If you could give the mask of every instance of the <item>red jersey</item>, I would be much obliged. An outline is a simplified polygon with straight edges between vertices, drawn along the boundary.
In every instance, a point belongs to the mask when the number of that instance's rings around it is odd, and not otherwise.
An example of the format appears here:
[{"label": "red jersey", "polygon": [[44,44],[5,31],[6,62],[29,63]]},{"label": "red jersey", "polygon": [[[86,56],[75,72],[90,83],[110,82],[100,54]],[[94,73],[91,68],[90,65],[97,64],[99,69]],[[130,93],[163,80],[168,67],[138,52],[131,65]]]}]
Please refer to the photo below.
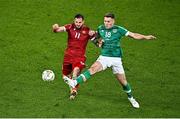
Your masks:
[{"label": "red jersey", "polygon": [[66,30],[66,31],[68,34],[68,42],[67,47],[65,53],[65,55],[76,57],[83,57],[85,56],[86,48],[88,41],[90,38],[89,33],[90,29],[86,26],[84,25],[79,29],[76,28],[74,24],[68,24],[64,26]]}]

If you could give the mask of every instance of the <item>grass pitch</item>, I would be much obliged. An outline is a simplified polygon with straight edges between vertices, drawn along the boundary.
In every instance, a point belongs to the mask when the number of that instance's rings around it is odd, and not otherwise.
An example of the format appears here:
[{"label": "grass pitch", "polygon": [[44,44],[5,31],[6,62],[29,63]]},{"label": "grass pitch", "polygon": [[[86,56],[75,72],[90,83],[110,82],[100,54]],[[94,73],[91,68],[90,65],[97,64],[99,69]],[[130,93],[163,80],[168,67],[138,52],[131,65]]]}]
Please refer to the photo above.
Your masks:
[{"label": "grass pitch", "polygon": [[[0,0],[0,73],[0,117],[73,117],[100,117],[104,118],[117,117],[142,117],[180,117],[180,79],[180,44],[179,40],[180,22],[180,0],[78,0]],[[57,23],[63,25],[72,22],[73,18],[76,13],[81,13],[85,16],[86,24],[90,27],[95,30],[99,25],[103,23],[103,15],[107,12],[113,12],[116,16],[116,24],[120,25],[133,32],[138,32],[144,34],[154,34],[158,39],[154,41],[138,41],[127,38],[123,38],[122,45],[124,53],[123,62],[127,78],[132,87],[133,93],[135,97],[140,103],[140,109],[136,109],[132,108],[127,99],[126,95],[122,90],[112,73],[110,69],[99,73],[93,76],[90,81],[81,86],[78,97],[73,101],[68,100],[68,87],[62,80],[61,68],[63,57],[63,53],[66,46],[67,33],[60,33],[56,34],[51,31],[52,24]],[[87,68],[95,61],[98,56],[99,49],[92,44],[90,42],[87,49]],[[50,69],[54,71],[56,75],[56,79],[52,82],[44,82],[41,78],[41,72],[46,69]]]}]

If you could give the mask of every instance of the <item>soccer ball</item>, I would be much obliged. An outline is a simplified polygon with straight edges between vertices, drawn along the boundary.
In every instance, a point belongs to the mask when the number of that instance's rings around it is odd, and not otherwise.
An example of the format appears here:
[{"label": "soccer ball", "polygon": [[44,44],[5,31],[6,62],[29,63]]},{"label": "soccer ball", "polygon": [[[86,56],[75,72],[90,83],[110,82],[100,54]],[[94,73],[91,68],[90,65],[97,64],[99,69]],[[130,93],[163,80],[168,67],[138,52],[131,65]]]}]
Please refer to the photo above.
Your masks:
[{"label": "soccer ball", "polygon": [[53,71],[51,70],[47,70],[43,71],[42,75],[42,79],[45,81],[53,81],[55,79],[55,75]]}]

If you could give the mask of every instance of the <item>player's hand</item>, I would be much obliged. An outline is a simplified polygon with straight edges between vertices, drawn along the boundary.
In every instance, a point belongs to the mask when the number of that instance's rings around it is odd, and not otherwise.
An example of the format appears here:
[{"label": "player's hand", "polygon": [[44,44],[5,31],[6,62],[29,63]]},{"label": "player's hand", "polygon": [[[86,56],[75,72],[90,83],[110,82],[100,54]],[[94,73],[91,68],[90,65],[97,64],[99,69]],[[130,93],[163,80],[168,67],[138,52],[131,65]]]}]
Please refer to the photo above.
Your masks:
[{"label": "player's hand", "polygon": [[149,40],[156,39],[156,37],[152,35],[149,35],[145,37],[147,38],[145,39]]},{"label": "player's hand", "polygon": [[54,24],[52,27],[54,29],[56,29],[60,26],[58,24]]},{"label": "player's hand", "polygon": [[52,27],[54,32],[56,32],[56,31],[59,27],[59,25],[58,24],[54,24]]},{"label": "player's hand", "polygon": [[89,31],[89,36],[93,36],[96,32],[92,30]]},{"label": "player's hand", "polygon": [[104,40],[103,39],[99,39],[98,42],[98,47],[102,47],[102,46],[104,42]]}]

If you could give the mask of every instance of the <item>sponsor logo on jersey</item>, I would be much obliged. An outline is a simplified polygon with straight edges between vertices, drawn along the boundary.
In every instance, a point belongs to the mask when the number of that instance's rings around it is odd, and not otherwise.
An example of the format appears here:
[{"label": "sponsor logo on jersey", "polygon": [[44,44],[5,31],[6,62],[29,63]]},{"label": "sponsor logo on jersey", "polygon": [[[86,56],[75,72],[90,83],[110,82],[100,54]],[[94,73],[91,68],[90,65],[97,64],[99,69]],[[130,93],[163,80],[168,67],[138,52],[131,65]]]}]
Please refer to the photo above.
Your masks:
[{"label": "sponsor logo on jersey", "polygon": [[113,29],[113,33],[117,33],[117,29]]},{"label": "sponsor logo on jersey", "polygon": [[107,38],[104,40],[108,41],[112,39]]}]

